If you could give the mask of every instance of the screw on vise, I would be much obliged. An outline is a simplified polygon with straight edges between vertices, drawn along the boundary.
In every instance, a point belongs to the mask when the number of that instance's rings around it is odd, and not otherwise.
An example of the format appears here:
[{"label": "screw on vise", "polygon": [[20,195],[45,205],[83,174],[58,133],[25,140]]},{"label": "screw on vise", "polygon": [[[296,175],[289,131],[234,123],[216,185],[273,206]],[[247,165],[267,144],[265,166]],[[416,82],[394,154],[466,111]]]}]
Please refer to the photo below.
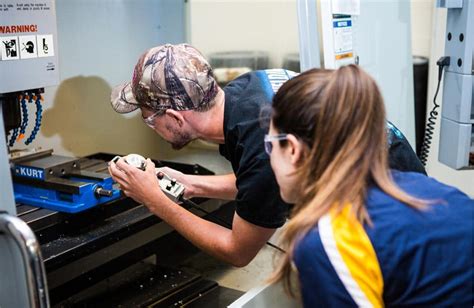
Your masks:
[{"label": "screw on vise", "polygon": [[99,187],[96,188],[94,192],[97,197],[101,197],[102,196],[107,197],[111,197],[113,196],[113,192],[112,190],[108,190],[103,188],[99,186]]}]

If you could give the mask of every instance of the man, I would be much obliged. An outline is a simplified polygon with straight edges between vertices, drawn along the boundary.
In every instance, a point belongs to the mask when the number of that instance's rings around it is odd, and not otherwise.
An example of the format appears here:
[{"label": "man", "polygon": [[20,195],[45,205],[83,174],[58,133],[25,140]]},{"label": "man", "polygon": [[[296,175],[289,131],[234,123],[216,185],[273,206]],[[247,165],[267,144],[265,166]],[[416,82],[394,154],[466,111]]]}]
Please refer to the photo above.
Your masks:
[{"label": "man", "polygon": [[[263,145],[263,138],[266,130],[260,126],[259,118],[262,108],[270,105],[273,95],[283,83],[295,74],[284,70],[271,70],[251,72],[241,76],[222,89],[217,84],[213,77],[211,67],[199,52],[188,44],[159,46],[148,50],[138,59],[131,82],[117,87],[113,90],[111,98],[113,109],[121,114],[140,109],[145,123],[153,129],[176,149],[180,149],[193,140],[200,139],[219,144],[219,153],[231,162],[234,174],[210,176],[185,175],[169,168],[162,170],[186,186],[185,197],[204,197],[235,200],[236,207],[231,230],[198,217],[168,199],[159,188],[153,163],[148,159],[145,172],[132,167],[121,159],[116,163],[110,162],[109,171],[126,195],[144,204],[153,212],[194,244],[206,252],[235,266],[246,266],[276,230],[285,223],[289,205],[281,200],[278,187]],[[396,149],[404,153],[393,157],[403,157],[402,161],[394,161],[392,166],[417,170],[421,165],[410,147],[400,139]],[[406,167],[405,161],[415,162],[416,168]]]}]

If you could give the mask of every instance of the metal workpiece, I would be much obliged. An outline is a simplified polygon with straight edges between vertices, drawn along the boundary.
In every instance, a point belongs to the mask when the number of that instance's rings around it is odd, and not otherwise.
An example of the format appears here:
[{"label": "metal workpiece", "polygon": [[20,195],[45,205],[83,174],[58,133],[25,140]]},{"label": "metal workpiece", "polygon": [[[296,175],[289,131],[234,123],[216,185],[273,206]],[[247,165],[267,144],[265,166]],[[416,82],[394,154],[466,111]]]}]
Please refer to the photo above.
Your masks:
[{"label": "metal workpiece", "polygon": [[41,255],[40,246],[33,232],[27,224],[23,220],[5,213],[1,213],[0,216],[0,232],[12,238],[20,251],[25,266],[26,280],[30,307],[46,308],[49,307],[49,299],[45,271]]}]

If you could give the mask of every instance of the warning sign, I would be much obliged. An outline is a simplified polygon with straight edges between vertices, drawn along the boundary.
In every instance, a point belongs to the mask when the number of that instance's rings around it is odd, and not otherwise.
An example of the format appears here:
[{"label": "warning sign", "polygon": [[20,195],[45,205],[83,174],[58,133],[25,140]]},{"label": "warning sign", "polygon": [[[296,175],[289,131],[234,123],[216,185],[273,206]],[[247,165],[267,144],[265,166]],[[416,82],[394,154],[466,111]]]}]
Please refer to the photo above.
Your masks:
[{"label": "warning sign", "polygon": [[16,37],[0,37],[0,41],[1,59],[4,60],[12,60],[19,59],[19,47],[18,38]]},{"label": "warning sign", "polygon": [[0,33],[2,34],[6,34],[11,33],[9,34],[17,33],[36,32],[37,32],[38,27],[36,24],[32,24],[30,25],[9,25],[11,26],[5,25],[0,25]]},{"label": "warning sign", "polygon": [[53,36],[54,35],[51,34],[47,35],[39,35],[37,36],[37,40],[38,48],[37,49],[38,57],[49,57],[54,56]]},{"label": "warning sign", "polygon": [[25,59],[36,58],[37,56],[37,51],[36,36],[34,35],[30,35],[26,36],[21,36],[19,37],[20,49],[20,55],[21,59]]}]

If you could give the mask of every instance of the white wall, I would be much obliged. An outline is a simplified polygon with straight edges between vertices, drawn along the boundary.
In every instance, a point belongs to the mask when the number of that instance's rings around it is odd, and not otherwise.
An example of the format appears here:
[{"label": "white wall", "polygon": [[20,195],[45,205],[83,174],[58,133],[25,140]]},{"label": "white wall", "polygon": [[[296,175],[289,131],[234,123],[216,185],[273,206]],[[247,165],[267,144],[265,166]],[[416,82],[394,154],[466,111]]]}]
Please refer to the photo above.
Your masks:
[{"label": "white wall", "polygon": [[384,99],[388,120],[394,123],[403,133],[411,145],[415,145],[415,135],[414,112],[412,49],[411,44],[411,25],[410,3],[406,1],[391,0],[377,1],[361,1],[361,13],[354,23],[354,50],[360,58],[359,63],[377,82]]}]

